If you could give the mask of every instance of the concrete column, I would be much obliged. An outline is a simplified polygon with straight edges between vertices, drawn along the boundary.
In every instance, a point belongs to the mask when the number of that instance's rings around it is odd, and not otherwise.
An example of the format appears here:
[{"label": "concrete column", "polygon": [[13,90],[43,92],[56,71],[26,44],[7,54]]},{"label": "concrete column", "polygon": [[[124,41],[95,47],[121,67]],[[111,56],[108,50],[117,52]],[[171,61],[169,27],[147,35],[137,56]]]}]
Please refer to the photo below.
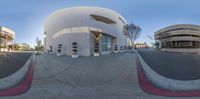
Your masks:
[{"label": "concrete column", "polygon": [[177,41],[178,48],[179,47],[181,46],[181,43]]},{"label": "concrete column", "polygon": [[175,47],[177,47],[177,41],[175,41]]},{"label": "concrete column", "polygon": [[162,47],[162,41],[159,41],[159,49],[163,48]]},{"label": "concrete column", "polygon": [[14,50],[14,38],[12,41],[12,50]]},{"label": "concrete column", "polygon": [[4,48],[4,51],[6,51],[7,47],[7,33],[6,35]]},{"label": "concrete column", "polygon": [[200,48],[200,42],[198,42],[198,48]]},{"label": "concrete column", "polygon": [[170,47],[174,46],[173,45],[173,42],[171,41]]},{"label": "concrete column", "polygon": [[190,41],[190,46],[192,46],[192,41]]}]

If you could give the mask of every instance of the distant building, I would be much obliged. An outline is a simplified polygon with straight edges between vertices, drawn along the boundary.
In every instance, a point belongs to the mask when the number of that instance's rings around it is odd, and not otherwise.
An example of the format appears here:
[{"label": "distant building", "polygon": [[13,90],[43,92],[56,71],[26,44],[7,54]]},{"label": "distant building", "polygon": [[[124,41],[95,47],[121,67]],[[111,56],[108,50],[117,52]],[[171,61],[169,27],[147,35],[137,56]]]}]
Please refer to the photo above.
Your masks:
[{"label": "distant building", "polygon": [[[13,50],[24,51],[32,51],[34,49],[32,48],[28,45],[29,44],[23,43],[19,44],[21,43],[15,43],[14,45],[13,43]],[[10,49],[12,46],[12,45],[9,45]]]},{"label": "distant building", "polygon": [[156,45],[158,49],[163,49],[169,51],[176,51],[183,52],[187,51],[192,52],[198,52],[200,48],[200,26],[196,25],[186,24],[177,24],[179,25],[175,25],[169,26],[159,30],[160,31],[155,32],[154,37],[156,41],[155,44]]},{"label": "distant building", "polygon": [[1,26],[0,27],[0,51],[6,51],[14,48],[13,47],[13,46],[9,48],[9,46],[7,45],[11,44],[12,46],[15,38],[15,32],[8,28]]},{"label": "distant building", "polygon": [[138,42],[134,44],[134,46],[136,49],[140,49],[149,48],[149,46],[145,43],[147,42],[142,42],[140,43]]},{"label": "distant building", "polygon": [[50,51],[51,52],[56,53],[62,49],[64,54],[67,55],[71,55],[72,53],[72,45],[74,41],[78,46],[78,53],[82,56],[88,56],[92,55],[96,52],[100,54],[100,55],[114,52],[122,50],[128,46],[128,36],[125,32],[124,34],[123,28],[127,23],[125,19],[118,13],[112,10],[104,8],[94,7],[75,7],[71,8],[67,8],[59,10],[50,15],[47,19],[45,23],[44,31],[45,37],[44,41],[45,43],[45,50],[46,52]]}]

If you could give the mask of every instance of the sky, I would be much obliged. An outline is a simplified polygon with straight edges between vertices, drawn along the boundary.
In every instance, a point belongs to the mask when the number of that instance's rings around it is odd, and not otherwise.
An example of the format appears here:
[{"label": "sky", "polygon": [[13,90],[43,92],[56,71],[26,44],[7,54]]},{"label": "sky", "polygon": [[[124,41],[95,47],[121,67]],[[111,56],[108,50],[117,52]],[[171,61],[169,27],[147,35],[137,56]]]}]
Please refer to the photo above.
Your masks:
[{"label": "sky", "polygon": [[146,42],[149,44],[155,42],[147,37],[149,36],[153,37],[156,31],[167,26],[178,24],[193,24],[200,25],[200,0],[0,0],[0,26],[4,26],[10,28],[16,32],[16,37],[15,42],[20,43],[26,43],[32,46],[37,45],[35,44],[36,36],[43,40],[44,34],[44,23],[46,19],[50,14],[59,9],[71,7],[84,6],[94,6],[108,8],[113,10],[121,14],[126,19],[128,23],[133,23],[140,26],[142,29],[141,36],[135,42]]}]

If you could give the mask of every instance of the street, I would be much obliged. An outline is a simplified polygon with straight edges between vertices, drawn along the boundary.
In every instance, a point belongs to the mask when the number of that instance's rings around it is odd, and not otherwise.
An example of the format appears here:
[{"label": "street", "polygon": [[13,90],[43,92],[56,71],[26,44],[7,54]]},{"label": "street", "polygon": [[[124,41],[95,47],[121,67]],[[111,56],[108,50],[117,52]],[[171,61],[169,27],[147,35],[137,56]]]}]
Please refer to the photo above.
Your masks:
[{"label": "street", "polygon": [[144,61],[156,72],[163,76],[171,79],[182,80],[191,80],[200,79],[200,55],[196,55],[188,53],[177,53],[163,52],[151,50],[138,50],[139,54],[143,57]]},{"label": "street", "polygon": [[8,76],[14,73],[20,69],[26,62],[28,60],[32,53],[28,53],[16,52],[0,52],[0,78],[3,78]]}]

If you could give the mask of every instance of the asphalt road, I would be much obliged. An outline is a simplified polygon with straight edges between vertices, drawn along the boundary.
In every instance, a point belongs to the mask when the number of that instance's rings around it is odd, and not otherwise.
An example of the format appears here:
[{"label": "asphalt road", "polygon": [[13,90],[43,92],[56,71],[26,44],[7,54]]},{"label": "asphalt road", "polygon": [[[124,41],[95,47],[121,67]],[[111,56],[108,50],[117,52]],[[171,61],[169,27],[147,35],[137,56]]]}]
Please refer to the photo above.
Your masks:
[{"label": "asphalt road", "polygon": [[16,72],[17,71],[24,65],[31,55],[31,53],[14,52],[13,52],[0,52],[0,79],[8,76]]},{"label": "asphalt road", "polygon": [[138,50],[139,54],[141,55],[144,60],[153,70],[161,75],[171,79],[182,80],[191,80],[200,79],[200,55],[191,54],[187,53],[177,53],[163,52],[151,50]]}]

